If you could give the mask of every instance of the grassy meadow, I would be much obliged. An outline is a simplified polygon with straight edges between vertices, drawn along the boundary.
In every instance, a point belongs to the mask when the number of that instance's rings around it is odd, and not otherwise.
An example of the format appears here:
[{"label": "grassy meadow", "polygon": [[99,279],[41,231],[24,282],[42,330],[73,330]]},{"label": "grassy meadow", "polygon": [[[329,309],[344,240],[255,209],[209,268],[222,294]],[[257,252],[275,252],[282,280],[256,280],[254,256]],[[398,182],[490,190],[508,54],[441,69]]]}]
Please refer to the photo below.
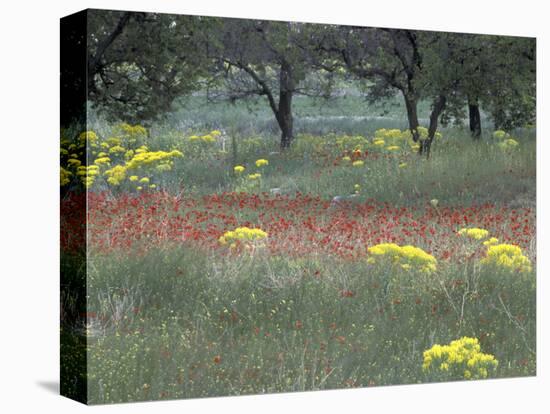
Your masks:
[{"label": "grassy meadow", "polygon": [[[249,111],[245,106],[200,106],[195,96],[166,120],[146,127],[108,122],[94,114],[86,131],[64,131],[62,138],[62,251],[68,284],[88,281],[84,311],[77,306],[78,298],[62,297],[62,313],[79,315],[77,324],[61,324],[69,355],[61,368],[70,374],[83,364],[80,350],[85,349],[88,371],[84,383],[90,404],[134,401],[328,389],[535,375],[536,254],[535,235],[535,129],[495,132],[484,123],[484,138],[475,142],[464,127],[441,128],[429,159],[417,155],[399,104],[384,113],[352,97],[330,104],[296,102],[296,137],[290,149],[281,153],[275,123],[263,109]],[[87,228],[82,228],[83,208],[87,210]]]}]

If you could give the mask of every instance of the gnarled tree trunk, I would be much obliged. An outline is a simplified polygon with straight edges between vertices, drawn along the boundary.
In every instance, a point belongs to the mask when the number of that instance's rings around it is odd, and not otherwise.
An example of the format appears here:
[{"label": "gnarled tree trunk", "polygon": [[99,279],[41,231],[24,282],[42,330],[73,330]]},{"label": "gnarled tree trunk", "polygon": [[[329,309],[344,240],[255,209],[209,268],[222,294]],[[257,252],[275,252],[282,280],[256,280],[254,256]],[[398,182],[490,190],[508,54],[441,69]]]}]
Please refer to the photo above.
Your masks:
[{"label": "gnarled tree trunk", "polygon": [[420,138],[418,130],[419,125],[418,118],[417,107],[418,101],[416,97],[413,93],[409,93],[402,91],[404,98],[406,107],[409,126],[412,136],[414,142],[418,142]]},{"label": "gnarled tree trunk", "polygon": [[421,140],[421,142],[419,150],[419,154],[425,154],[428,159],[430,155],[431,146],[437,130],[439,117],[445,108],[446,104],[446,96],[440,94],[434,101],[432,106],[432,110],[430,116],[430,121],[428,131],[428,136],[426,140]]},{"label": "gnarled tree trunk", "polygon": [[481,124],[480,111],[477,99],[468,99],[469,121],[469,126],[472,138],[475,139],[481,139]]},{"label": "gnarled tree trunk", "polygon": [[280,86],[278,108],[275,115],[279,126],[281,130],[281,149],[285,149],[289,148],[294,137],[293,132],[292,97],[293,99],[294,86],[294,82],[292,74],[292,67],[288,62],[284,61],[281,63],[280,74]]}]

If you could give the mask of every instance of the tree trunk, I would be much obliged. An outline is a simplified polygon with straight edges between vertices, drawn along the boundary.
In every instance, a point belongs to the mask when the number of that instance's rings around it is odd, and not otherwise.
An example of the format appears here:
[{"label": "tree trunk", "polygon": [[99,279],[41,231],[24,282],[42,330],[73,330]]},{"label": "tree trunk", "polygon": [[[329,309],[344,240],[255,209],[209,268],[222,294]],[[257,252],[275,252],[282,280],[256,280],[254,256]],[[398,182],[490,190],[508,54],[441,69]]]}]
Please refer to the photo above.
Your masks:
[{"label": "tree trunk", "polygon": [[419,150],[419,154],[425,153],[428,159],[430,155],[431,145],[435,136],[437,130],[439,117],[445,108],[446,104],[446,96],[440,94],[434,101],[432,106],[432,110],[430,116],[430,121],[428,131],[428,136],[426,140],[421,140],[421,144]]},{"label": "tree trunk", "polygon": [[404,98],[406,107],[409,126],[412,136],[414,142],[418,142],[420,137],[419,135],[418,128],[419,124],[418,120],[417,107],[417,98],[411,93],[407,93],[402,91]]},{"label": "tree trunk", "polygon": [[294,83],[292,75],[292,67],[285,61],[283,61],[280,70],[280,88],[278,108],[276,116],[281,132],[281,141],[280,145],[282,150],[289,148],[294,137],[293,132],[292,97],[293,99]]},{"label": "tree trunk", "polygon": [[479,106],[477,100],[477,99],[468,100],[469,118],[469,126],[471,133],[472,138],[478,140],[481,138],[481,122]]}]

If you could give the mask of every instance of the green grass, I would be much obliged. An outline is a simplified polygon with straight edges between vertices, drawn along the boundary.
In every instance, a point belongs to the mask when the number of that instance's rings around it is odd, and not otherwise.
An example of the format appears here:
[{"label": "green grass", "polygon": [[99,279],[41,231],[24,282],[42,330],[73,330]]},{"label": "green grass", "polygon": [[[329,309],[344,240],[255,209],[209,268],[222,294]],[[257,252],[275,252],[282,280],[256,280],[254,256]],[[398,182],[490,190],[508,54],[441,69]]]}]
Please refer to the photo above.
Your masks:
[{"label": "green grass", "polygon": [[[260,254],[229,259],[184,248],[155,250],[144,256],[111,257],[93,256],[89,281],[89,310],[108,317],[91,325],[88,343],[89,394],[91,404],[163,398],[178,398],[339,388],[354,386],[387,385],[454,379],[422,372],[422,351],[436,342],[447,342],[462,336],[482,338],[482,349],[501,361],[495,376],[502,377],[530,375],[534,372],[535,288],[532,273],[519,277],[513,273],[489,271],[479,268],[470,271],[454,265],[445,266],[435,275],[394,273],[391,269],[368,266],[363,262],[316,258],[264,257]],[[522,325],[508,316],[522,313]],[[341,291],[353,291],[353,297],[343,297]]]}]

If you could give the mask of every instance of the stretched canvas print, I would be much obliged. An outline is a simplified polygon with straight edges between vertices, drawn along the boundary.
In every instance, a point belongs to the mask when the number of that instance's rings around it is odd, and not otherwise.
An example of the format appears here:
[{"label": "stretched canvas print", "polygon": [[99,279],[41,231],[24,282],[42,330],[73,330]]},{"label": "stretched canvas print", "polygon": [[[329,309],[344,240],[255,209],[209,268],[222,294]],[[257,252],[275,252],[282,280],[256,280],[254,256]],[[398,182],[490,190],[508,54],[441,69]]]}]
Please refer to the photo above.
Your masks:
[{"label": "stretched canvas print", "polygon": [[530,376],[536,375],[536,219],[535,38],[104,10],[86,10],[61,19],[61,394],[88,404],[96,404]]}]

